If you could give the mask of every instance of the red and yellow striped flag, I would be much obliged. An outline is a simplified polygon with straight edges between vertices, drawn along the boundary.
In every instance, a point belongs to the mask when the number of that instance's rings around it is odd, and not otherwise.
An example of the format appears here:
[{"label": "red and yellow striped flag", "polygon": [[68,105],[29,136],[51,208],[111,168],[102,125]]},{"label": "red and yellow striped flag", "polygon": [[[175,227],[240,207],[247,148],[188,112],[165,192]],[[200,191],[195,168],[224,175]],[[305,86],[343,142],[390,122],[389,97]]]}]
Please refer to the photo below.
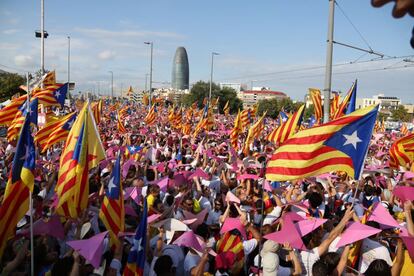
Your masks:
[{"label": "red and yellow striped flag", "polygon": [[300,125],[302,118],[304,109],[304,105],[303,104],[300,108],[281,125],[273,130],[267,137],[267,140],[280,145],[282,144],[296,132],[296,128]]},{"label": "red and yellow striped flag", "polygon": [[223,108],[223,111],[225,116],[228,116],[230,109],[229,105],[229,101],[228,100]]},{"label": "red and yellow striped flag", "polygon": [[66,140],[70,130],[77,117],[76,112],[73,112],[55,121],[48,123],[41,129],[36,133],[35,137],[35,141],[39,146],[42,152],[44,152],[52,146],[57,143]]},{"label": "red and yellow striped flag", "polygon": [[333,97],[330,103],[330,117],[332,120],[336,113],[339,108],[340,96],[338,92],[332,92],[333,96]]},{"label": "red and yellow striped flag", "polygon": [[105,190],[105,196],[99,213],[99,217],[109,232],[111,239],[111,244],[118,245],[119,241],[117,236],[119,232],[123,232],[125,227],[125,216],[124,201],[122,184],[121,175],[121,154],[119,153],[118,157],[112,170],[111,176],[108,185]]},{"label": "red and yellow striped flag", "polygon": [[197,136],[199,132],[203,129],[207,131],[211,129],[214,125],[214,120],[212,112],[207,103],[204,108],[203,113],[198,123],[195,128],[194,133],[193,132],[194,137]]},{"label": "red and yellow striped flag", "polygon": [[240,109],[235,119],[234,126],[230,133],[230,141],[232,146],[236,151],[238,148],[238,137],[242,130],[241,114]]},{"label": "red and yellow striped flag", "polygon": [[150,126],[151,125],[155,123],[156,119],[156,115],[157,113],[155,105],[153,105],[144,119],[144,122],[148,125]]},{"label": "red and yellow striped flag", "polygon": [[45,86],[54,85],[56,84],[56,77],[55,70],[48,72],[44,78],[43,81],[43,83]]},{"label": "red and yellow striped flag", "polygon": [[241,112],[242,131],[244,131],[251,123],[252,119],[251,112],[250,108],[248,109],[246,109]]},{"label": "red and yellow striped flag", "polygon": [[385,122],[383,118],[380,129],[380,132],[385,132],[386,131]]},{"label": "red and yellow striped flag", "polygon": [[32,91],[32,98],[38,98],[39,102],[39,104],[41,104],[46,107],[51,106],[59,106],[63,107],[68,91],[68,83],[63,84],[59,83],[54,83],[56,84],[46,86],[43,88],[37,88]]},{"label": "red and yellow striped flag", "polygon": [[[25,121],[26,115],[28,112],[28,108],[27,103],[24,103],[18,110],[16,114],[14,119],[8,128],[7,133],[7,140],[10,142],[14,140],[17,140],[23,125]],[[39,99],[35,98],[30,101],[30,120],[33,124],[37,125],[38,109],[38,100]]]},{"label": "red and yellow striped flag", "polygon": [[169,107],[168,112],[168,121],[171,123],[169,124],[173,124],[175,119],[175,107],[173,106],[171,107]]},{"label": "red and yellow striped flag", "polygon": [[351,104],[355,105],[356,95],[357,81],[355,81],[351,87],[347,94],[338,107],[332,119],[337,119],[345,115],[345,114],[349,114],[349,110],[352,110],[352,112],[355,108],[355,106],[351,106]]},{"label": "red and yellow striped flag", "polygon": [[319,89],[311,88],[309,88],[309,93],[314,106],[314,112],[316,121],[319,122],[322,117],[323,114],[322,103],[321,93]]},{"label": "red and yellow striped flag", "polygon": [[89,192],[89,170],[98,165],[100,161],[105,158],[105,154],[96,125],[92,117],[93,116],[88,103],[85,103],[76,120],[71,129],[62,154],[60,160],[60,167],[56,187],[56,191],[58,198],[57,213],[73,218],[77,218],[85,208],[87,208]]},{"label": "red and yellow striped flag", "polygon": [[403,135],[407,135],[409,132],[408,127],[407,129],[407,124],[405,123],[403,123],[401,127],[400,131]]},{"label": "red and yellow striped flag", "polygon": [[34,181],[35,157],[35,149],[30,129],[30,114],[27,114],[23,125],[17,145],[15,155],[13,159],[11,172],[8,181],[1,206],[0,207],[0,258],[1,258],[8,240],[14,236],[17,223],[22,219],[29,209],[29,192],[33,191]]},{"label": "red and yellow striped flag", "polygon": [[264,121],[263,121],[266,114],[266,111],[263,115],[256,123],[251,126],[248,132],[248,135],[245,141],[243,152],[246,154],[249,152],[250,144],[255,140],[253,139],[257,139],[263,131],[264,129]]},{"label": "red and yellow striped flag", "polygon": [[190,120],[188,119],[186,119],[184,124],[182,126],[182,130],[181,128],[183,135],[190,135],[191,133],[192,125]]},{"label": "red and yellow striped flag", "polygon": [[121,111],[118,112],[117,121],[117,126],[120,133],[123,134],[127,132],[127,131],[123,123],[123,118],[124,120],[122,113],[121,115]]},{"label": "red and yellow striped flag", "polygon": [[99,102],[95,102],[91,104],[91,110],[92,108],[94,118],[97,125],[99,125],[101,121],[102,111],[102,107],[103,103],[102,100],[97,101]]},{"label": "red and yellow striped flag", "polygon": [[0,110],[0,126],[9,126],[15,118],[16,114],[23,103],[25,103],[26,99],[27,99],[27,95],[24,95],[12,100],[11,103],[6,106]]},{"label": "red and yellow striped flag", "polygon": [[394,142],[389,151],[390,157],[390,167],[394,168],[399,169],[400,166],[405,167],[412,164],[414,160],[414,134],[410,134],[408,135],[403,137]]},{"label": "red and yellow striped flag", "polygon": [[267,165],[266,172],[266,179],[274,181],[282,181],[293,180],[316,175],[333,171],[342,171],[347,173],[351,177],[358,179],[362,170],[377,115],[378,111],[378,106],[373,106],[358,110],[350,114],[325,124],[298,132],[280,146],[273,155]]},{"label": "red and yellow striped flag", "polygon": [[173,127],[177,129],[181,129],[182,125],[182,108],[179,108],[175,116],[173,123]]}]

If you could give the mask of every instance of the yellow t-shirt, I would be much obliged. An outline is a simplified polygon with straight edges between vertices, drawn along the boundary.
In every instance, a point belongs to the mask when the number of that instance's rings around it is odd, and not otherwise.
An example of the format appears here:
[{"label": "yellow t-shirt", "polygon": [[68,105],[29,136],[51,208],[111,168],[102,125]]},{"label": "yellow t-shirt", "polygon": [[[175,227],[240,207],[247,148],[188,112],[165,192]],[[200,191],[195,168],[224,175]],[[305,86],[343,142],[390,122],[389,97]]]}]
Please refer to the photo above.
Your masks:
[{"label": "yellow t-shirt", "polygon": [[147,197],[147,202],[148,208],[153,207],[154,201],[155,201],[155,197],[151,194]]},{"label": "yellow t-shirt", "polygon": [[405,250],[404,253],[405,257],[403,265],[400,276],[409,276],[413,275],[414,271],[414,264],[411,259],[409,255],[408,250]]}]

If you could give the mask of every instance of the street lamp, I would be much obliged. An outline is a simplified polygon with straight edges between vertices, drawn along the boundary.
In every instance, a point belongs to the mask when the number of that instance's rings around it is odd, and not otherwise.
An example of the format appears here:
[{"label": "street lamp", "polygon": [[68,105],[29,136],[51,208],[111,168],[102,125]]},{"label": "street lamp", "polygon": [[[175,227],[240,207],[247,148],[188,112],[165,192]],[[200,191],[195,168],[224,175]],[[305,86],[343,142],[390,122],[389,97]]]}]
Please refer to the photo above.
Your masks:
[{"label": "street lamp", "polygon": [[220,54],[216,52],[212,52],[211,55],[211,72],[210,79],[209,96],[209,102],[211,105],[211,98],[212,88],[213,74],[214,58],[215,55],[219,55]]},{"label": "street lamp", "polygon": [[109,71],[107,72],[111,73],[111,96],[112,100],[114,100],[113,97],[114,97],[113,92],[113,71]]},{"label": "street lamp", "polygon": [[69,89],[70,91],[70,41],[71,37],[69,36],[67,36],[68,42],[68,65],[67,63],[68,70],[67,68],[68,72],[67,76],[68,80]]},{"label": "street lamp", "polygon": [[149,104],[151,107],[152,103],[152,74],[153,54],[153,42],[144,42],[144,44],[149,45],[151,46],[150,61],[150,72],[149,89]]}]

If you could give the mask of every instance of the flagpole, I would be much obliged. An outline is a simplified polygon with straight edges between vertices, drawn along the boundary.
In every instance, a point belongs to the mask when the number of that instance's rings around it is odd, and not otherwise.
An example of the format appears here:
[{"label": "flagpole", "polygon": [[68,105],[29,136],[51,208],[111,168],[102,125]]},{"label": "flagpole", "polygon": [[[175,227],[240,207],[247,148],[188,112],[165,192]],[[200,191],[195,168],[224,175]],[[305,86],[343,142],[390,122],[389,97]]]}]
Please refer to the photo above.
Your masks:
[{"label": "flagpole", "polygon": [[[260,230],[260,235],[262,238],[263,232],[264,213],[264,191],[265,193],[264,187],[264,183],[266,180],[265,175],[265,171],[266,163],[265,161],[260,164],[262,165],[261,172],[260,174],[264,174],[259,176],[263,177],[262,191],[261,196],[261,211]],[[262,244],[260,241],[259,245],[258,264],[258,275],[260,276],[260,272],[261,264],[262,259],[260,253],[262,248]]]},{"label": "flagpole", "polygon": [[[31,263],[31,275],[34,276],[34,251],[33,232],[33,207],[32,192],[30,189],[29,196],[29,203],[30,223],[30,247],[31,255],[30,253]],[[28,71],[26,76],[27,82],[27,113],[30,118],[30,94],[29,77],[29,73]]]}]

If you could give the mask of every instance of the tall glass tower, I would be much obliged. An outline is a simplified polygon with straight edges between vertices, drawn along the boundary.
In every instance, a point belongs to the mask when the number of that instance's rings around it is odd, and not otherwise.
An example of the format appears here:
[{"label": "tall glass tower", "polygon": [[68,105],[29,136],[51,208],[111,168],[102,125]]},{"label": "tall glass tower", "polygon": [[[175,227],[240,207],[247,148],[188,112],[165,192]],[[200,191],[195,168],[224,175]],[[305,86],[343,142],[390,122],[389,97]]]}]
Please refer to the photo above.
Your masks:
[{"label": "tall glass tower", "polygon": [[189,66],[187,53],[185,48],[183,47],[178,47],[175,54],[173,62],[172,75],[172,88],[178,90],[182,90],[189,89]]}]

